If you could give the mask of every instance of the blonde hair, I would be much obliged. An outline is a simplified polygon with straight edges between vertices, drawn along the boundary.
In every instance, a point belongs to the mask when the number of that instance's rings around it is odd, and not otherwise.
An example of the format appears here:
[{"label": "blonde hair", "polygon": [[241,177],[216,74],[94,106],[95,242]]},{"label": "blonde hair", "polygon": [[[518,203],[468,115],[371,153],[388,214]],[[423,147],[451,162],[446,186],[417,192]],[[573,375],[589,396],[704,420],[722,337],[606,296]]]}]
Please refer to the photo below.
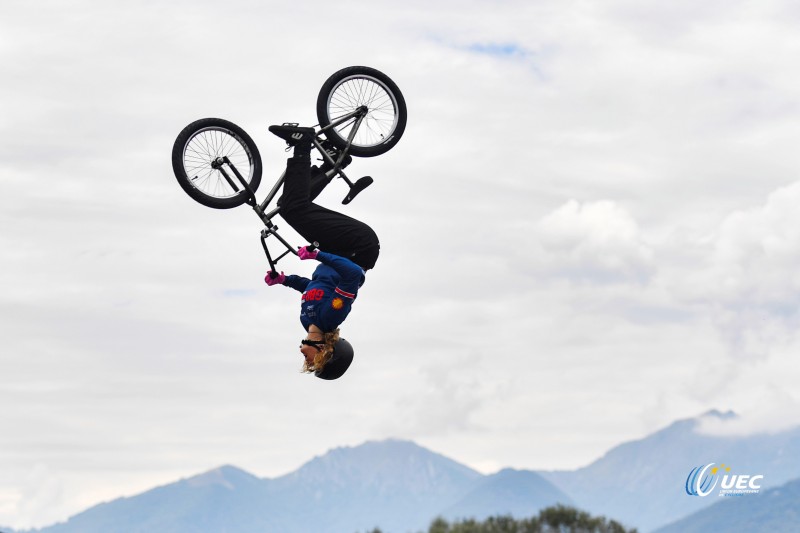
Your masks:
[{"label": "blonde hair", "polygon": [[331,332],[323,332],[323,338],[324,346],[318,351],[314,358],[313,362],[310,366],[307,361],[303,364],[302,372],[307,373],[322,371],[324,367],[331,358],[333,353],[335,344],[339,339],[339,330],[338,328]]}]

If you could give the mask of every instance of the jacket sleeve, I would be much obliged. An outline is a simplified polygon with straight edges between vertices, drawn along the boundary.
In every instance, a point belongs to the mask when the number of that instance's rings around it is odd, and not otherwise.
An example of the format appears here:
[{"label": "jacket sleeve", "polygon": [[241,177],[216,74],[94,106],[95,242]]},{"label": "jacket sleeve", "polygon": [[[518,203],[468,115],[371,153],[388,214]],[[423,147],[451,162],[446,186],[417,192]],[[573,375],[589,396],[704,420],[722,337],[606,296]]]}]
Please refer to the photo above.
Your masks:
[{"label": "jacket sleeve", "polygon": [[362,283],[365,275],[362,268],[348,259],[329,253],[320,251],[317,256],[317,260],[326,265],[334,269],[341,278],[340,288],[349,292],[355,294]]},{"label": "jacket sleeve", "polygon": [[296,275],[287,275],[283,285],[290,287],[302,293],[306,290],[307,287],[310,282],[310,280],[304,277]]}]

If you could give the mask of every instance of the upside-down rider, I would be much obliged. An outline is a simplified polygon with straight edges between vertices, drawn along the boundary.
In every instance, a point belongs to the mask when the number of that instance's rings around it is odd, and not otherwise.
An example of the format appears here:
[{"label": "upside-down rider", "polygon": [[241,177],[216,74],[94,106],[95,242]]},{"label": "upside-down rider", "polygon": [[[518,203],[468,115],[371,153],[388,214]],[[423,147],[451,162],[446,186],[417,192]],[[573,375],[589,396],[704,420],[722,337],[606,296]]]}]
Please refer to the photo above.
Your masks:
[{"label": "upside-down rider", "polygon": [[[298,253],[301,260],[316,260],[320,262],[310,280],[304,277],[269,271],[264,279],[268,286],[285,285],[302,293],[300,320],[308,335],[301,341],[300,351],[304,357],[303,371],[330,380],[340,378],[352,363],[353,347],[339,335],[339,327],[350,312],[359,290],[365,280],[365,272],[373,268],[379,255],[379,240],[374,231],[365,223],[318,205],[312,202],[333,178],[325,173],[331,168],[327,160],[320,168],[311,165],[310,153],[315,133],[314,129],[285,124],[278,126],[270,126],[269,131],[286,141],[293,148],[293,156],[288,159],[282,196],[279,201],[281,217],[308,242],[316,243],[319,247],[307,246],[299,248]],[[346,156],[343,166],[351,161],[350,156]]]}]

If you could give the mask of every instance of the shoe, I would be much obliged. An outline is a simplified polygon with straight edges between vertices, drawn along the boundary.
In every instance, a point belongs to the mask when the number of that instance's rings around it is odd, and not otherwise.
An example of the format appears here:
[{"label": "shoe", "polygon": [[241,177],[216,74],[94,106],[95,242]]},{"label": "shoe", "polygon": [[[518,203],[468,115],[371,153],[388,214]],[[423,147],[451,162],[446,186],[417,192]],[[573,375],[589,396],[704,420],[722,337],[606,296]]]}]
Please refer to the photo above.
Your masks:
[{"label": "shoe", "polygon": [[[337,161],[341,153],[342,152],[328,140],[324,140],[321,144],[324,150],[331,158],[334,162]],[[339,168],[344,169],[352,162],[352,157],[348,153],[342,161]],[[325,159],[323,163],[320,167],[321,171],[326,172],[334,167]]]},{"label": "shoe", "polygon": [[269,131],[275,135],[286,141],[289,146],[295,146],[303,144],[311,145],[312,142],[315,135],[315,131],[313,128],[305,127],[300,127],[295,123],[285,123],[281,125],[273,125],[268,128]]}]

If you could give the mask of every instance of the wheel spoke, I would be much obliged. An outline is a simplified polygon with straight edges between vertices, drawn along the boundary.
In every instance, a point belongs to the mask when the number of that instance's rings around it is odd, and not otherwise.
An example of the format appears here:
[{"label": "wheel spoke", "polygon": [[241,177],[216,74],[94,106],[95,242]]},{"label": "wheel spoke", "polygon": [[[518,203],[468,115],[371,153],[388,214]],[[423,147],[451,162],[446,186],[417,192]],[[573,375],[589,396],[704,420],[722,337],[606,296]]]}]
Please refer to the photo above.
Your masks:
[{"label": "wheel spoke", "polygon": [[[397,122],[397,108],[391,94],[381,82],[368,76],[357,76],[343,80],[329,95],[328,116],[332,121],[363,106],[367,106],[368,112],[362,121],[353,140],[354,146],[368,147],[380,144],[393,132]],[[348,138],[356,121],[349,121],[335,128],[336,133],[344,139]]]},{"label": "wheel spoke", "polygon": [[[241,193],[232,188],[220,171],[211,165],[219,158],[227,157],[249,184],[252,179],[254,170],[253,159],[246,146],[233,132],[219,127],[213,127],[199,131],[189,138],[185,146],[183,158],[183,163],[188,179],[192,186],[205,195],[216,198],[229,198]],[[232,179],[236,179],[232,171],[225,170]]]}]

